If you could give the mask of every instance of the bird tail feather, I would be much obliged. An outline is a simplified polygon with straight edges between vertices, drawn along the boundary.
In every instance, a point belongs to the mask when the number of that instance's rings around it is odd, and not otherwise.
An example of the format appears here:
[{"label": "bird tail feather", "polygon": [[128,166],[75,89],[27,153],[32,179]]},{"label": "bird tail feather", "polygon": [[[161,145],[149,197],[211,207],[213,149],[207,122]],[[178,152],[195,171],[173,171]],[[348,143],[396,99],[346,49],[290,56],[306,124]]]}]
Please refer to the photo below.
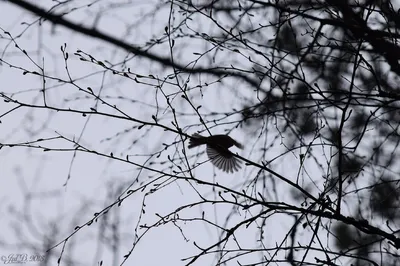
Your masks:
[{"label": "bird tail feather", "polygon": [[194,133],[189,141],[189,143],[188,148],[190,149],[201,145],[206,144],[206,138],[197,133]]}]

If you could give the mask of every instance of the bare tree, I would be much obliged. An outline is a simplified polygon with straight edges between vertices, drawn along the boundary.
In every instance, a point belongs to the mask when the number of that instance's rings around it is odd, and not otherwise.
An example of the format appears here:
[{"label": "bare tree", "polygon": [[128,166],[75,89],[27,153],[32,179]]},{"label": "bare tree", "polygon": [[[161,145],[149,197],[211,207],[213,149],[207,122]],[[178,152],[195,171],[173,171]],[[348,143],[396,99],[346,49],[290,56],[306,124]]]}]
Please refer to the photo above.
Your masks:
[{"label": "bare tree", "polygon": [[[0,140],[2,151],[20,149],[66,155],[60,159],[66,169],[63,184],[67,189],[74,182],[80,183],[84,166],[105,169],[96,174],[113,178],[106,185],[109,195],[94,194],[95,199],[107,198],[106,203],[63,237],[55,234],[48,249],[60,265],[64,259],[73,263],[74,259],[68,245],[95,224],[102,228],[97,235],[113,240],[105,247],[113,255],[112,265],[135,262],[138,246],[155,231],[161,228],[177,236],[195,252],[175,252],[184,264],[247,265],[397,265],[400,246],[398,205],[400,197],[397,160],[399,140],[399,102],[400,48],[398,44],[400,17],[395,3],[388,1],[258,1],[254,0],[156,1],[145,4],[139,1],[46,1],[40,2],[9,0],[0,3],[23,12],[18,30],[1,24],[2,68],[17,73],[33,85],[27,88],[5,78],[8,85],[0,94],[5,103],[0,118],[5,125],[19,119],[20,123],[16,130],[9,130]],[[243,169],[227,176],[211,164],[201,148],[188,150],[189,141],[196,132],[206,135],[229,134],[245,145],[244,152],[222,150],[244,163]],[[129,216],[132,206],[136,206],[130,233],[119,220]],[[106,169],[121,169],[125,167],[130,171],[117,178]],[[222,149],[218,143],[205,143],[211,149]],[[33,37],[39,43],[35,49],[29,49]],[[102,264],[102,252],[96,252],[97,263]],[[54,53],[55,42],[62,42],[61,49]],[[212,232],[208,237],[193,232]],[[23,140],[14,136],[23,131]]]}]

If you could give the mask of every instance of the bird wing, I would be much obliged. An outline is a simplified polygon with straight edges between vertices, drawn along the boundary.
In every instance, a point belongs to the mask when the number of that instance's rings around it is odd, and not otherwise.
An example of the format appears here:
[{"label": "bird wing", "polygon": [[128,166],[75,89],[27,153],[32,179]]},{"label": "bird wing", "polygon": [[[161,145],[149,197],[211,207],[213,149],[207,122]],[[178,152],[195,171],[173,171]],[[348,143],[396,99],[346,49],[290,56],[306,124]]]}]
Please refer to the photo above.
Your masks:
[{"label": "bird wing", "polygon": [[209,145],[207,145],[206,151],[209,158],[214,165],[218,168],[228,173],[232,173],[239,170],[241,167],[241,161],[237,158],[227,149],[222,149],[212,147]]}]

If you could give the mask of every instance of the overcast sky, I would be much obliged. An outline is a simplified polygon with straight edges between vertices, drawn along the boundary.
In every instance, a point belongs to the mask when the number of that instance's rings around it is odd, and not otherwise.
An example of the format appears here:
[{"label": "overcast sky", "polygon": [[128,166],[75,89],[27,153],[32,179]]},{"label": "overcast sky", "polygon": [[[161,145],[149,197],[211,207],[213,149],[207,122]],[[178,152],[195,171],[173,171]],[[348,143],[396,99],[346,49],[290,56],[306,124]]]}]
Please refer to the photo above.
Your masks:
[{"label": "overcast sky", "polygon": [[[145,170],[141,171],[133,165],[92,154],[69,151],[52,151],[23,147],[6,148],[0,151],[1,182],[0,187],[2,217],[0,221],[2,229],[1,256],[20,253],[47,255],[52,266],[61,254],[62,244],[51,251],[51,257],[43,250],[62,241],[72,233],[76,225],[84,225],[97,213],[116,201],[128,189],[136,189],[144,182],[160,177],[157,173]],[[1,92],[13,96],[20,101],[36,105],[43,105],[42,78],[28,73],[24,75],[24,71],[39,71],[35,64],[44,66],[46,75],[65,80],[69,79],[60,47],[67,43],[69,75],[83,88],[90,87],[110,103],[137,119],[151,122],[153,114],[169,127],[173,117],[164,97],[154,86],[144,85],[106,71],[97,65],[82,61],[74,54],[78,49],[101,61],[111,62],[114,69],[127,71],[128,66],[133,73],[145,76],[151,74],[163,78],[173,73],[172,69],[139,58],[127,60],[132,55],[121,49],[100,41],[77,34],[60,26],[53,26],[47,22],[37,23],[37,18],[8,3],[1,3],[0,27],[9,32],[20,48],[26,51],[29,56],[24,55],[6,35],[0,40],[1,58],[10,65],[24,68],[8,67],[4,62],[0,68]],[[76,140],[87,148],[124,158],[128,155],[134,163],[143,164],[153,152],[164,149],[162,144],[179,140],[178,136],[155,128],[131,129],[141,125],[130,121],[95,115],[83,116],[79,113],[57,112],[44,109],[21,108],[1,118],[0,143],[23,143],[40,139],[63,137]],[[95,265],[103,259],[105,265],[120,264],[135,240],[135,232],[141,236],[145,229],[138,229],[138,222],[149,225],[159,220],[155,213],[166,215],[180,206],[198,201],[197,193],[187,181],[177,181],[145,197],[151,186],[131,196],[119,207],[114,207],[98,222],[77,232],[67,243],[63,257],[66,264],[71,258],[74,265]],[[145,2],[111,10],[109,0],[84,8],[84,0],[55,10],[59,12],[68,10],[73,6],[78,8],[65,17],[71,20],[91,27],[96,20],[96,29],[136,45],[142,45],[154,38],[162,37],[169,18],[168,5],[156,10],[153,4]],[[145,234],[129,258],[128,265],[185,265],[180,259],[196,255],[199,251],[192,242],[204,248],[218,239],[220,232],[214,227],[200,222],[180,223],[182,231],[171,223],[154,228]],[[256,97],[246,93],[247,89],[232,91],[228,80],[202,89],[192,89],[189,93],[195,106],[202,105],[199,114],[232,112],[233,108],[240,108],[243,100]],[[118,113],[67,83],[48,78],[46,82],[46,98],[48,106],[86,110],[93,108],[111,114]],[[181,127],[189,134],[204,130],[199,123],[199,117],[173,86],[163,85],[164,93],[169,93]],[[210,163],[204,163],[193,171],[199,179],[218,183],[233,189],[243,186],[245,176],[255,170],[245,166],[236,174],[227,174],[213,168]],[[233,210],[228,206],[206,204],[188,209],[179,214],[188,218],[201,216],[203,210],[208,220],[223,225],[230,213],[232,225],[246,216],[245,212]],[[185,62],[194,59],[193,52],[201,52],[206,48],[201,41],[181,42],[177,39],[175,54]],[[219,126],[212,129],[213,134],[229,132],[239,141],[246,141],[243,132],[228,124],[238,117],[222,118]],[[249,247],[256,246],[255,229],[251,227],[236,236],[239,242]],[[68,140],[60,138],[43,142],[43,146],[57,149],[74,147]],[[197,191],[208,198],[217,199],[219,195],[208,186],[196,186]],[[272,243],[279,242],[279,228],[286,226],[283,221],[267,234]],[[165,161],[168,155],[174,158],[175,148],[182,149],[182,142],[162,154],[159,159],[151,158],[155,162]],[[169,56],[168,43],[154,47],[150,51],[165,57]],[[194,156],[203,149],[190,151],[190,163],[205,162],[205,155]],[[0,112],[5,113],[16,105],[11,103],[1,103]],[[211,263],[216,257],[208,256],[199,260],[198,265]],[[165,171],[171,162],[155,164],[153,168]],[[250,155],[251,145],[242,152],[243,156]],[[106,222],[115,224],[118,229],[113,232]],[[216,79],[204,76],[202,84]],[[39,1],[42,6],[54,4],[49,1]],[[216,30],[205,24],[203,28],[209,32]],[[145,198],[146,214],[140,214]],[[195,76],[188,85],[199,84]],[[153,80],[143,78],[144,82],[156,85]],[[205,60],[198,63],[206,66],[211,63]],[[113,239],[117,239],[116,247],[112,248]],[[165,182],[167,178],[161,176],[160,181]],[[238,248],[232,241],[232,248]],[[197,22],[191,26],[199,27]]]},{"label": "overcast sky", "polygon": [[[0,259],[18,253],[47,256],[48,265],[55,265],[62,253],[62,265],[97,265],[101,260],[106,265],[119,265],[137,242],[125,265],[185,265],[188,261],[181,260],[202,253],[195,245],[206,248],[225,235],[217,226],[229,228],[259,212],[257,208],[244,210],[222,202],[236,199],[223,188],[264,195],[269,201],[299,205],[299,197],[290,185],[244,164],[240,171],[230,175],[217,169],[207,160],[204,147],[188,150],[177,133],[163,128],[176,129],[176,123],[188,135],[198,132],[208,135],[199,118],[203,118],[212,134],[228,134],[246,146],[244,150],[232,149],[242,156],[257,163],[273,160],[268,166],[317,196],[320,191],[311,187],[323,187],[324,169],[316,167],[330,160],[332,150],[315,148],[312,155],[300,168],[300,156],[306,149],[290,150],[291,139],[282,137],[273,118],[255,127],[235,127],[242,116],[235,111],[260,100],[259,92],[241,79],[225,78],[219,83],[219,77],[207,74],[189,75],[137,56],[111,44],[73,32],[61,26],[54,26],[48,21],[38,22],[36,17],[2,0],[0,4],[0,92],[28,106],[12,109],[19,105],[12,102],[0,102],[0,114],[14,110],[0,118],[0,143],[9,144],[0,150],[0,209],[1,215]],[[78,24],[93,28],[164,58],[174,57],[180,65],[211,68],[221,66],[252,70],[259,59],[261,65],[268,65],[261,57],[251,57],[234,50],[234,41],[223,43],[232,50],[210,45],[206,35],[221,34],[235,22],[228,17],[218,17],[221,27],[199,14],[185,20],[186,13],[177,8],[170,14],[170,5],[152,1],[127,1],[119,4],[115,1],[87,1],[82,0],[55,7],[53,11],[58,14],[68,12],[65,18]],[[233,249],[263,247],[272,251],[264,254],[268,260],[276,246],[287,243],[287,234],[295,221],[295,215],[275,214],[266,219],[261,243],[258,221],[242,227],[225,247]],[[220,202],[197,204],[179,211],[180,222],[163,223],[160,217],[200,201],[201,197]],[[169,178],[181,169],[186,170],[193,166],[192,175],[206,183]],[[227,266],[260,261],[259,254],[250,254],[228,261]],[[258,27],[265,14],[255,12],[253,16],[243,16],[247,28]],[[185,34],[193,34],[186,39],[178,30],[173,32],[174,45],[173,50],[165,32],[168,25],[182,28]],[[199,258],[195,265],[214,265],[217,255],[212,254]],[[311,232],[306,228],[297,240],[304,245],[309,244]],[[274,38],[269,28],[258,37],[267,43]],[[267,79],[260,81],[260,87],[271,89],[274,82]],[[36,1],[40,6],[50,8],[56,4],[52,1]],[[96,213],[101,213],[97,222],[84,227]],[[281,250],[275,259],[285,258],[288,252]],[[343,205],[343,214],[351,213],[351,206]],[[32,72],[42,73],[43,67],[46,79]],[[111,210],[102,215],[109,205]],[[272,95],[280,92],[272,89]],[[321,233],[321,241],[327,241]],[[65,247],[63,241],[69,237]],[[314,73],[307,73],[311,79]]]}]

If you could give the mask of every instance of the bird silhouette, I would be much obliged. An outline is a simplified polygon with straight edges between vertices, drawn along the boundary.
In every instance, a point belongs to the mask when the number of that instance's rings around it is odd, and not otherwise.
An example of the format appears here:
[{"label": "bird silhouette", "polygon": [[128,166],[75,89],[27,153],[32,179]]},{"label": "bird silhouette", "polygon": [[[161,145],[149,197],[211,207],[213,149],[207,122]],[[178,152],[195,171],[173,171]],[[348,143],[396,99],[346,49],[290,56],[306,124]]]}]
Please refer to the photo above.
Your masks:
[{"label": "bird silhouette", "polygon": [[202,136],[198,133],[194,133],[189,141],[188,149],[190,149],[202,145],[206,145],[206,152],[208,156],[211,161],[217,168],[222,170],[228,173],[232,173],[239,170],[241,167],[241,161],[237,158],[234,155],[229,149],[230,147],[235,146],[243,150],[243,145],[227,135],[214,135],[207,137]]}]

